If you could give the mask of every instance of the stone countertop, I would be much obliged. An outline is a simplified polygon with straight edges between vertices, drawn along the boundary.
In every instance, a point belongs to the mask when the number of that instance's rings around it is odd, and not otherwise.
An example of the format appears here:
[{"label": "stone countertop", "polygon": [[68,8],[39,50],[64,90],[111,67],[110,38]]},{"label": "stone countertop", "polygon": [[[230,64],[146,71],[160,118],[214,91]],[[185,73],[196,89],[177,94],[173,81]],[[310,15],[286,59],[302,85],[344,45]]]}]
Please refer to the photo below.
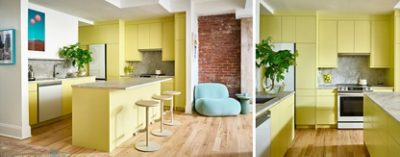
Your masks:
[{"label": "stone countertop", "polygon": [[33,81],[29,81],[29,83],[39,83],[37,84],[43,83],[47,83],[56,82],[64,80],[70,80],[83,78],[94,77],[96,76],[83,76],[85,77],[81,77],[67,78],[42,78],[44,79],[38,78],[37,80]]},{"label": "stone countertop", "polygon": [[170,80],[172,78],[127,78],[123,79],[97,82],[93,83],[89,83],[74,85],[71,86],[74,88],[94,88],[107,89],[126,90],[154,83],[159,83],[161,82]]},{"label": "stone countertop", "polygon": [[367,96],[380,107],[395,119],[399,122],[400,122],[400,93],[398,92],[378,92],[374,93],[366,93],[365,96]]},{"label": "stone countertop", "polygon": [[257,97],[263,97],[267,98],[270,97],[270,98],[274,97],[274,98],[262,104],[256,104],[256,117],[260,116],[263,113],[267,111],[271,108],[278,104],[278,103],[282,101],[289,96],[293,95],[296,92],[292,91],[285,91],[285,92],[275,95],[271,94],[263,95],[257,95]]}]

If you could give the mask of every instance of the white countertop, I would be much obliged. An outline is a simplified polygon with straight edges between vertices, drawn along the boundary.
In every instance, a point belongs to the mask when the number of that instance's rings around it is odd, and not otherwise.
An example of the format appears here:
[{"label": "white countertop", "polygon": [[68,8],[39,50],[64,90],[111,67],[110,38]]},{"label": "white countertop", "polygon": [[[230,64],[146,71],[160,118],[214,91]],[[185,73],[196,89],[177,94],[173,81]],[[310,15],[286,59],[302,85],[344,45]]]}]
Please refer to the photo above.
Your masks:
[{"label": "white countertop", "polygon": [[399,122],[400,122],[400,93],[396,92],[374,92],[370,93],[366,93],[365,95],[367,96],[380,107],[395,119]]},{"label": "white countertop", "polygon": [[50,78],[38,79],[34,81],[29,81],[29,83],[45,83],[59,81],[66,80],[70,80],[83,78],[92,77],[96,77],[94,76],[85,76],[83,77],[66,78]]}]

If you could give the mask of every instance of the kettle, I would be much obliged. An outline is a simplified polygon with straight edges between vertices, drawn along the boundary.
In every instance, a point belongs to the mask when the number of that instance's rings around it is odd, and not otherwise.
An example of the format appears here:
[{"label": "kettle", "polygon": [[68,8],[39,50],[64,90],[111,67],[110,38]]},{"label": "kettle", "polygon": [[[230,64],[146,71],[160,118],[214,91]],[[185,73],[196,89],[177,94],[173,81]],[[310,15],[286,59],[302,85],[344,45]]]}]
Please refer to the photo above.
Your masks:
[{"label": "kettle", "polygon": [[35,79],[33,69],[31,65],[28,65],[28,69],[29,69],[28,73],[28,77],[29,81],[34,81]]}]

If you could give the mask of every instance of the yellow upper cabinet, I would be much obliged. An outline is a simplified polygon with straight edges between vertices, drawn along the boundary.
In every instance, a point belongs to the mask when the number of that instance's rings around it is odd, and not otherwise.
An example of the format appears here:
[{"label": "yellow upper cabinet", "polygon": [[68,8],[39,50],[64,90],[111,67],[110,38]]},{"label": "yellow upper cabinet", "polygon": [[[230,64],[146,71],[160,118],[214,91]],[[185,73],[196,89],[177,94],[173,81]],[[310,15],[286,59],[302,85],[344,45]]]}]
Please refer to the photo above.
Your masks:
[{"label": "yellow upper cabinet", "polygon": [[146,23],[138,24],[138,49],[158,49],[162,48],[162,24],[159,22],[155,22],[157,23]]},{"label": "yellow upper cabinet", "polygon": [[267,37],[271,37],[273,42],[279,42],[281,41],[282,31],[282,23],[281,19],[283,19],[279,16],[261,16],[260,21],[260,40],[267,39]]},{"label": "yellow upper cabinet", "polygon": [[370,49],[371,38],[371,34],[370,21],[366,20],[359,20],[355,21],[355,26],[354,49],[354,53],[370,53],[371,47]]},{"label": "yellow upper cabinet", "polygon": [[296,29],[296,43],[315,43],[316,41],[316,18],[311,16],[298,16],[297,18],[296,16],[296,21],[295,25]]},{"label": "yellow upper cabinet", "polygon": [[138,27],[138,49],[147,49],[151,46],[149,44],[150,42],[150,24],[146,23],[147,24],[139,24]]},{"label": "yellow upper cabinet", "polygon": [[165,61],[172,61],[175,59],[174,46],[174,31],[175,33],[174,26],[174,22],[172,21],[168,21],[170,22],[163,22],[162,27],[163,27],[162,44],[162,60]]},{"label": "yellow upper cabinet", "polygon": [[338,52],[341,53],[350,53],[354,52],[354,21],[338,21]]},{"label": "yellow upper cabinet", "polygon": [[296,59],[296,65],[297,63],[296,70],[296,88],[303,88],[310,89],[316,88],[316,51],[315,49],[316,45],[314,44],[296,44],[296,48],[298,52],[299,56]]},{"label": "yellow upper cabinet", "polygon": [[127,61],[138,61],[142,60],[142,56],[141,52],[138,51],[138,25],[127,25],[126,27],[125,42],[126,40],[125,49],[125,57]]},{"label": "yellow upper cabinet", "polygon": [[329,68],[333,68],[337,67],[337,37],[337,21],[335,20],[321,20],[320,22],[319,20],[318,37],[318,67]]},{"label": "yellow upper cabinet", "polygon": [[295,42],[295,34],[296,30],[295,23],[296,21],[294,16],[283,16],[281,20],[282,20],[282,32],[281,41],[284,42]]},{"label": "yellow upper cabinet", "polygon": [[152,49],[158,49],[162,48],[162,24],[161,22],[157,22],[155,23],[151,23],[150,25],[149,42],[149,48]]},{"label": "yellow upper cabinet", "polygon": [[371,31],[370,26],[370,22],[367,20],[339,20],[338,23],[338,52],[341,53],[361,53],[366,54],[370,53],[370,45],[371,37],[370,33]]},{"label": "yellow upper cabinet", "polygon": [[372,38],[371,45],[370,66],[372,68],[388,68],[391,66],[391,62],[389,61],[390,57],[390,40],[389,29],[390,29],[389,25],[389,21],[383,20],[378,20],[376,21],[372,21],[371,30],[372,28],[371,34]]}]

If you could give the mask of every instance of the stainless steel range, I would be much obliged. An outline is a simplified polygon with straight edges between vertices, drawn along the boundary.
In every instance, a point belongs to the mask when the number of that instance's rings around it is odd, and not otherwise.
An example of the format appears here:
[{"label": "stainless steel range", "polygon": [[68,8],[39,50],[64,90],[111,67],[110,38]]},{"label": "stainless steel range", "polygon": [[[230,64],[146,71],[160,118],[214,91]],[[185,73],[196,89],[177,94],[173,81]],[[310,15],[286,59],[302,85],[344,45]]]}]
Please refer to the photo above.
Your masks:
[{"label": "stainless steel range", "polygon": [[364,92],[372,92],[372,88],[368,86],[363,86],[355,84],[339,84],[338,86],[337,84],[338,98],[338,129],[362,129],[363,127],[363,100]]}]

